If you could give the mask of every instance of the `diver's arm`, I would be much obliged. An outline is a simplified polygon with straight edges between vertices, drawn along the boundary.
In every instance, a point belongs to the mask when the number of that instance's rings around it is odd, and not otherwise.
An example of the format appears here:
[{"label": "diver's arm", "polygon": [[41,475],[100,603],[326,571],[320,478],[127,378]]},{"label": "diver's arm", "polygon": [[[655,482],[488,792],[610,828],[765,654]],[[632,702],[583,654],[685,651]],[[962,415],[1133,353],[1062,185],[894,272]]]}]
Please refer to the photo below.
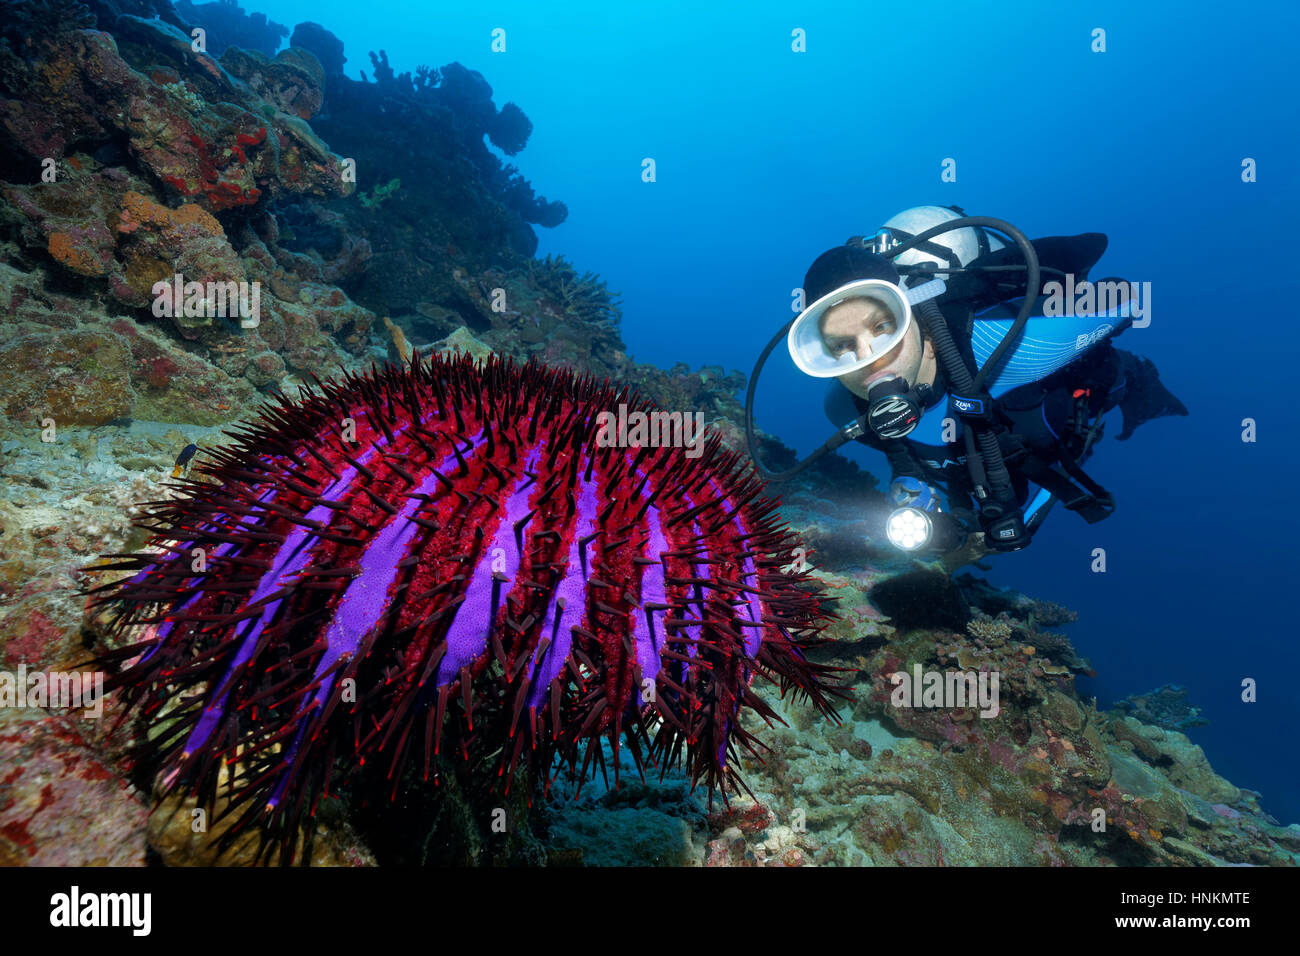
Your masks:
[{"label": "diver's arm", "polygon": [[[967,531],[963,539],[947,551],[927,551],[924,556],[939,561],[946,572],[977,561],[992,552],[984,546],[984,537],[974,513],[967,508],[952,505],[949,494],[931,471],[911,452],[906,439],[882,441],[868,428],[855,440],[885,454],[890,466],[891,482],[888,497],[894,508],[915,507],[928,511],[932,510],[955,517]],[[836,424],[844,424],[863,412],[850,392],[838,383],[832,383],[827,392],[824,409],[829,420]]]}]

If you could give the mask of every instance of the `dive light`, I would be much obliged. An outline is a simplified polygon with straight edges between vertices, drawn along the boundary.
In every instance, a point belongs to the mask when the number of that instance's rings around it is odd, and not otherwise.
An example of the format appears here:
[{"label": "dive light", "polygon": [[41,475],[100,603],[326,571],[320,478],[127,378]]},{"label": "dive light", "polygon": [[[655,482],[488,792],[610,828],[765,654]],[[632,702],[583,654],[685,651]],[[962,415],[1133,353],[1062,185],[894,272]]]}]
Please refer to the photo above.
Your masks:
[{"label": "dive light", "polygon": [[912,506],[906,506],[893,510],[886,522],[886,534],[891,544],[902,550],[911,552],[932,551],[946,552],[961,546],[967,534],[960,521],[950,514],[942,512],[928,512]]}]

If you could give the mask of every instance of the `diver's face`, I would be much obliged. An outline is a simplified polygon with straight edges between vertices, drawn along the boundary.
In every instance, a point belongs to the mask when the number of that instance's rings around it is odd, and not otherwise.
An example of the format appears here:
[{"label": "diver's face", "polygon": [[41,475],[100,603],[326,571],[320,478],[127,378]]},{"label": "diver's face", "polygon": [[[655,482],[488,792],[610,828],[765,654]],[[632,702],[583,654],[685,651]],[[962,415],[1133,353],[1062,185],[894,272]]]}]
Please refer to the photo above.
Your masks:
[{"label": "diver's face", "polygon": [[[862,357],[873,353],[873,343],[877,346],[896,331],[896,320],[887,309],[870,299],[857,298],[844,301],[828,309],[819,322],[819,331],[827,348],[835,357],[850,351]],[[917,383],[924,355],[919,327],[913,321],[900,343],[873,363],[837,378],[843,385],[856,395],[865,399],[871,385],[880,380],[894,375],[904,378],[911,386]]]}]

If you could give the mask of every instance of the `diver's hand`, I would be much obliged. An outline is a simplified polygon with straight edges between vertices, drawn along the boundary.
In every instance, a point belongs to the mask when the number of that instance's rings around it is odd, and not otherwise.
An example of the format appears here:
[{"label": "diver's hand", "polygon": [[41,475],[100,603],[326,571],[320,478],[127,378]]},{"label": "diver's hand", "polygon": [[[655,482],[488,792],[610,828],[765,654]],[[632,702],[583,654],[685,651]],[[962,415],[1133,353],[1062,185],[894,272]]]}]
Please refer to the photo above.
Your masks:
[{"label": "diver's hand", "polygon": [[985,546],[985,536],[983,531],[968,534],[962,546],[939,556],[938,561],[945,572],[950,573],[968,564],[976,563],[984,557],[997,552]]}]

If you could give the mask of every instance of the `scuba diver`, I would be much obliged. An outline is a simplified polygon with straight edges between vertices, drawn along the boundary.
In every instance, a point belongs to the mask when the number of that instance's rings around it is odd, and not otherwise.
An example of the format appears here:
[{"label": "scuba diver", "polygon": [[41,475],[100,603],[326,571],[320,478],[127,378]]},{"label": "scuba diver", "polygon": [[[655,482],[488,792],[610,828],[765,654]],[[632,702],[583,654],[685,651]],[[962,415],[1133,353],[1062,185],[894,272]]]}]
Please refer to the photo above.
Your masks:
[{"label": "scuba diver", "polygon": [[[1188,415],[1186,407],[1161,384],[1153,362],[1114,347],[1113,340],[1149,309],[1127,281],[1111,278],[1088,282],[1088,274],[1106,249],[1107,238],[1098,233],[1030,240],[1007,222],[987,217],[967,217],[959,207],[920,206],[891,217],[873,238],[856,237],[816,258],[804,280],[804,310],[775,336],[759,357],[746,395],[746,433],[751,457],[765,478],[785,481],[851,439],[885,452],[892,471],[886,537],[901,550],[936,557],[949,572],[991,553],[1023,550],[1057,500],[1092,524],[1113,514],[1116,501],[1080,467],[1104,432],[1103,415],[1118,405],[1123,417],[1122,441],[1145,421],[1168,415]],[[755,455],[753,400],[763,363],[783,337],[798,369],[811,376],[831,380],[824,408],[839,430],[817,451],[788,471],[772,472]]]}]

